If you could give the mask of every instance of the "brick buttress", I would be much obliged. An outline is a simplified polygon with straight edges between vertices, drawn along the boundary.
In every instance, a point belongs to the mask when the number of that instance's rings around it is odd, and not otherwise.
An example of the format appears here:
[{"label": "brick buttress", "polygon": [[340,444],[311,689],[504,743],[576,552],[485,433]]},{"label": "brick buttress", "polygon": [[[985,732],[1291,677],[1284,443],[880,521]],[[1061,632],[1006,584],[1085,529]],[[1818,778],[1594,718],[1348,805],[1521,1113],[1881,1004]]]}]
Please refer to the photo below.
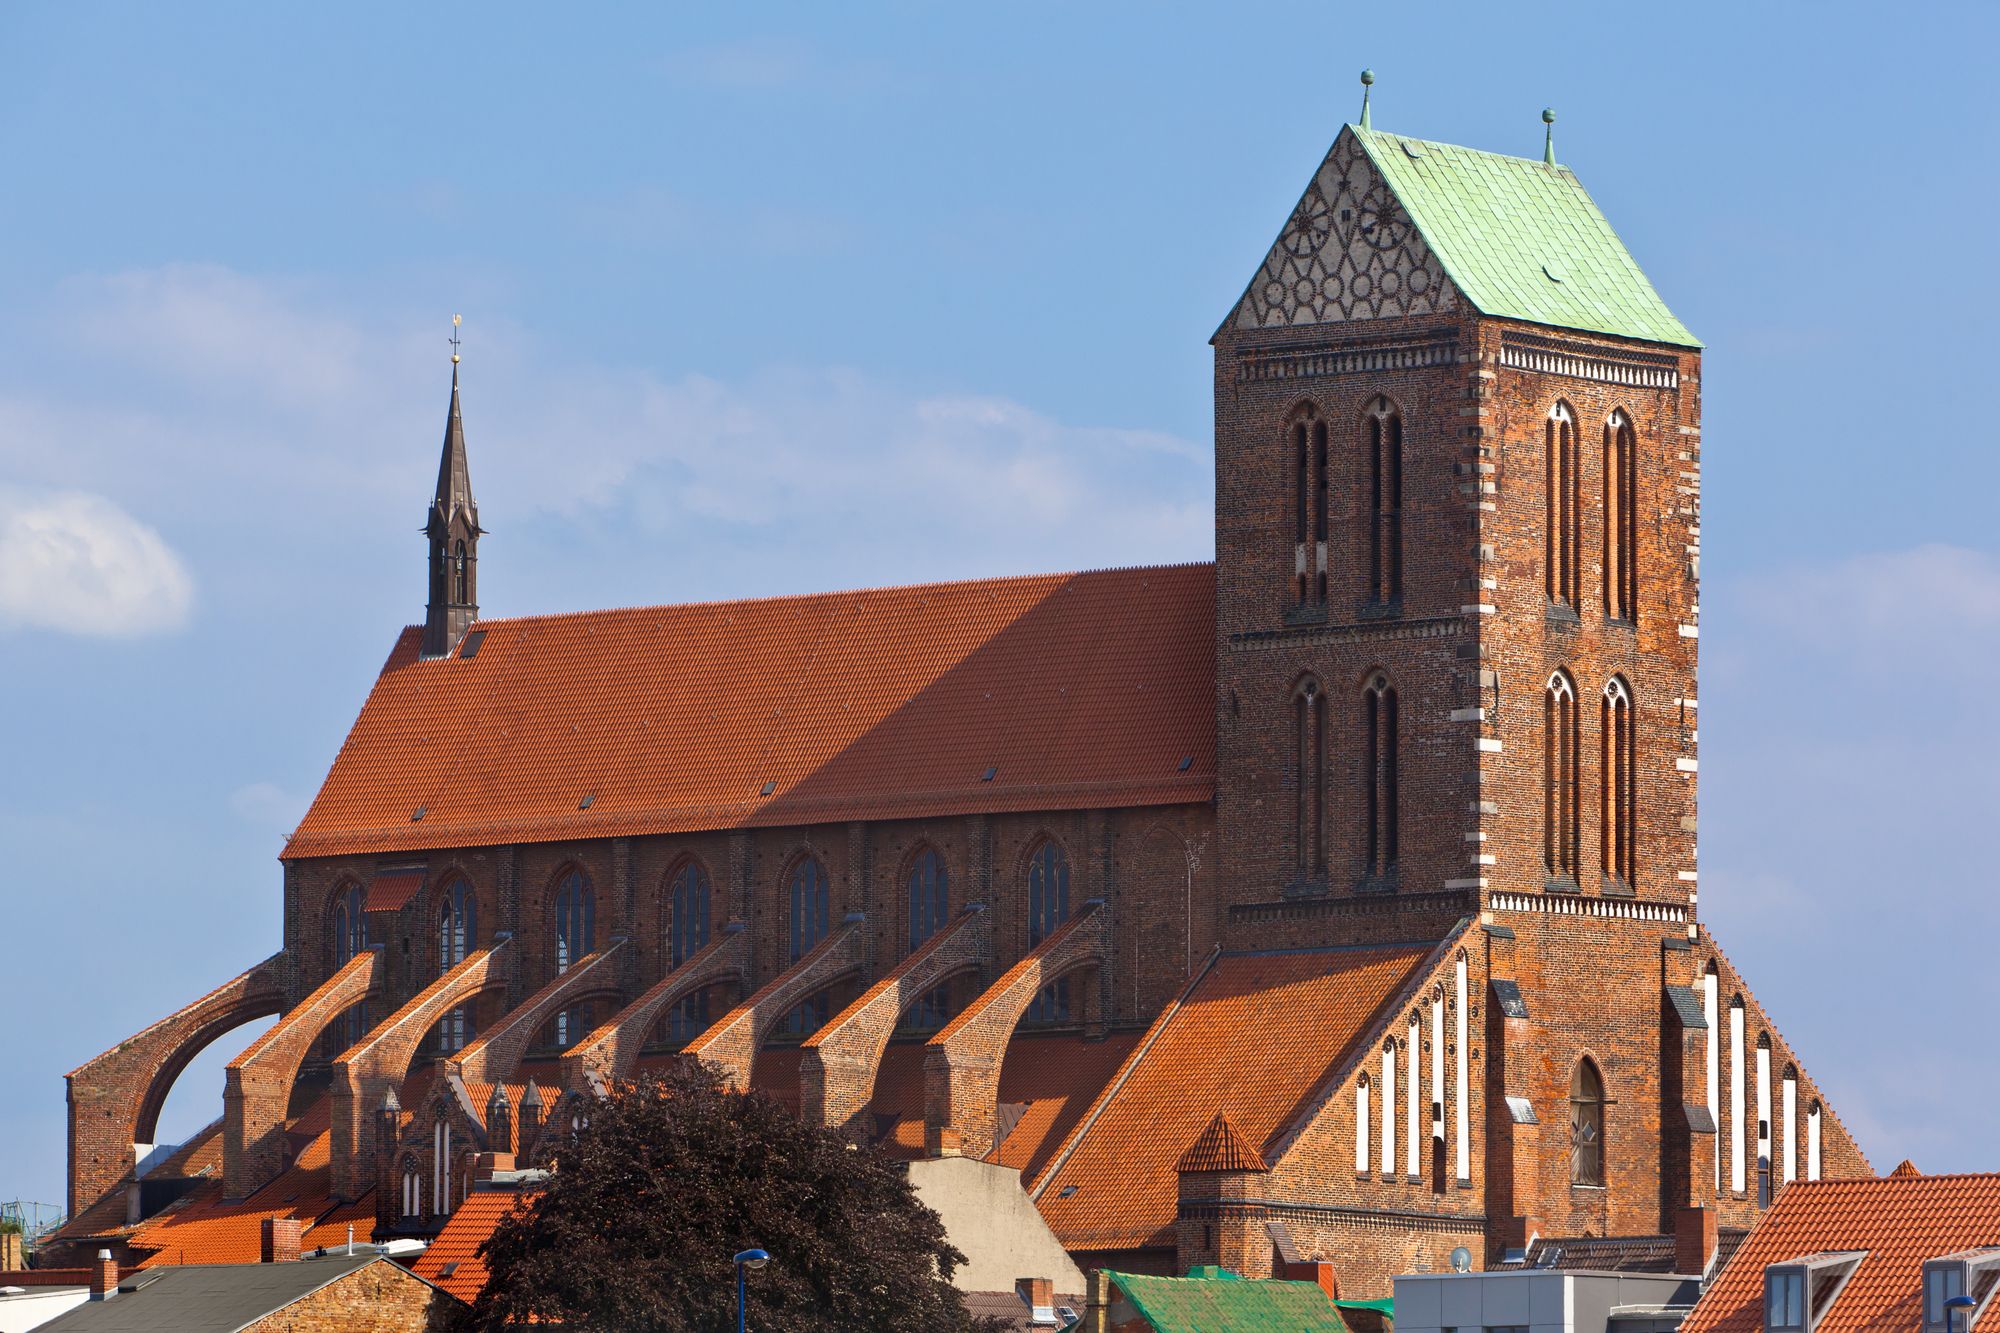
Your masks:
[{"label": "brick buttress", "polygon": [[594,1081],[601,1085],[630,1078],[648,1038],[663,1017],[681,1001],[712,987],[733,983],[741,987],[747,959],[747,933],[740,922],[730,922],[722,933],[573,1047],[563,1058],[562,1078],[565,1089],[580,1092]]},{"label": "brick buttress", "polygon": [[682,1054],[717,1065],[732,1087],[748,1088],[755,1057],[770,1031],[792,1008],[862,968],[865,943],[865,919],[859,913],[852,914],[822,942],[687,1045]]},{"label": "brick buttress", "polygon": [[465,1082],[487,1084],[504,1083],[513,1077],[536,1035],[563,1010],[595,1000],[622,1000],[618,969],[630,941],[616,936],[606,949],[587,955],[499,1020],[447,1063]]}]

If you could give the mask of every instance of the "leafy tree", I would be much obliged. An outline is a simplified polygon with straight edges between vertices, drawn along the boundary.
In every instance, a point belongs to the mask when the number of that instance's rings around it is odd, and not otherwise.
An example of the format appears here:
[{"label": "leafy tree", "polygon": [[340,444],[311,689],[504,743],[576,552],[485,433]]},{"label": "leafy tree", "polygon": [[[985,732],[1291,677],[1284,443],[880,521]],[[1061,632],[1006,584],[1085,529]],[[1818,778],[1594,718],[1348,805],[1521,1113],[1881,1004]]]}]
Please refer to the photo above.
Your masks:
[{"label": "leafy tree", "polygon": [[689,1065],[619,1089],[590,1107],[587,1125],[554,1152],[549,1182],[499,1225],[480,1249],[491,1274],[467,1321],[482,1333],[552,1322],[579,1333],[721,1333],[735,1328],[735,1253],[756,1247],[770,1252],[769,1265],[749,1275],[748,1327],[767,1331],[977,1330],[950,1278],[965,1257],[948,1243],[940,1217],[920,1202],[896,1163],[831,1131],[809,1125],[763,1094],[729,1092],[711,1067]]}]

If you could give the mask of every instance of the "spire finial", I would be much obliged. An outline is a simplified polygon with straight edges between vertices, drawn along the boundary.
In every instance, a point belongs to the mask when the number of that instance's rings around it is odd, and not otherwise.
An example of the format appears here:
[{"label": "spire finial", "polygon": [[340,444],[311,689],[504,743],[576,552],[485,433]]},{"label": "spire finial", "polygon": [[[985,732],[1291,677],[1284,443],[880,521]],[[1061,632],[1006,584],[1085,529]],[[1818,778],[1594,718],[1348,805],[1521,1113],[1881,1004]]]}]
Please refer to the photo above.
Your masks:
[{"label": "spire finial", "polygon": [[1552,108],[1544,108],[1540,116],[1545,126],[1545,149],[1544,160],[1545,164],[1552,167],[1558,165],[1553,148],[1553,125],[1556,119],[1556,114]]},{"label": "spire finial", "polygon": [[454,312],[452,319],[453,333],[448,341],[452,347],[451,361],[454,366],[458,365],[460,360],[459,348],[460,346],[459,327],[461,323],[461,316]]},{"label": "spire finial", "polygon": [[1364,95],[1359,124],[1361,129],[1372,129],[1370,94],[1375,78],[1372,70],[1364,69],[1359,76],[1364,89]]}]

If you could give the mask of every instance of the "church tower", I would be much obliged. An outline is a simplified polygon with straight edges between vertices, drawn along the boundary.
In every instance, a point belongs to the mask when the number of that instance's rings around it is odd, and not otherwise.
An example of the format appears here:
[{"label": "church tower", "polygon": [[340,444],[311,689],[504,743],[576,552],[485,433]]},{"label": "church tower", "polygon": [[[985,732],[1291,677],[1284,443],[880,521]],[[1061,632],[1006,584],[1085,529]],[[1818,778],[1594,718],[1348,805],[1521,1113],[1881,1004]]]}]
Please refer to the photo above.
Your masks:
[{"label": "church tower", "polygon": [[1541,159],[1508,157],[1376,131],[1363,120],[1342,130],[1241,299],[1215,335],[1218,801],[1225,938],[1233,944],[1347,942],[1362,930],[1433,939],[1463,917],[1533,897],[1533,910],[1693,917],[1700,345],[1669,311],[1575,176],[1546,149]]},{"label": "church tower", "polygon": [[421,652],[426,659],[447,655],[477,616],[477,546],[481,531],[471,485],[461,417],[457,344],[454,334],[453,368],[449,409],[435,493],[425,527],[429,548],[429,594]]}]

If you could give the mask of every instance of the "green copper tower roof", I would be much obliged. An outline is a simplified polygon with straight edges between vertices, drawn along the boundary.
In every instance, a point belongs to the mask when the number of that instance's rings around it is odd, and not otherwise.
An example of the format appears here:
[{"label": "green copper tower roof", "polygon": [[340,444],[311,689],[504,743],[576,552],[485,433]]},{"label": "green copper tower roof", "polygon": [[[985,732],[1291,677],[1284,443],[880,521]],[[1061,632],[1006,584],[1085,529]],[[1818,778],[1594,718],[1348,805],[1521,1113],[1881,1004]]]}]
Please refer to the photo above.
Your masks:
[{"label": "green copper tower roof", "polygon": [[1158,1333],[1350,1333],[1334,1304],[1315,1282],[1245,1279],[1216,1267],[1197,1267],[1184,1279],[1109,1273],[1111,1280]]},{"label": "green copper tower roof", "polygon": [[1482,314],[1685,347],[1702,345],[1672,314],[1573,173],[1565,167],[1348,126],[1464,297]]}]

